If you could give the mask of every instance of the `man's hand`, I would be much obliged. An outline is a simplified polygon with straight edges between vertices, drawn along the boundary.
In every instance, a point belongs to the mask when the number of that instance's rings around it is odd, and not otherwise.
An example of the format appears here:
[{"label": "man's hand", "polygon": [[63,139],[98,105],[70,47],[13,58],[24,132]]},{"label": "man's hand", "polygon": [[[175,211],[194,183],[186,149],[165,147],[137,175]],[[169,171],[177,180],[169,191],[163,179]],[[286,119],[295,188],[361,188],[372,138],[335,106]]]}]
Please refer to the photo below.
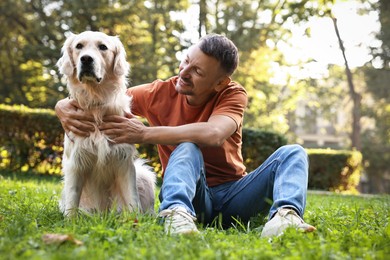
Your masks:
[{"label": "man's hand", "polygon": [[105,116],[103,120],[104,121],[99,127],[100,131],[102,131],[105,135],[109,136],[113,143],[119,144],[122,143],[134,144],[137,143],[143,143],[144,139],[144,133],[147,127],[139,120],[129,113],[125,113],[125,117],[115,115]]},{"label": "man's hand", "polygon": [[121,116],[108,116],[104,117],[104,122],[100,125],[99,129],[112,140],[113,143],[141,144],[142,143],[168,145],[176,145],[185,142],[192,142],[202,146],[221,146],[226,139],[233,134],[237,127],[235,121],[228,116],[218,115],[212,116],[209,121],[177,126],[160,126],[146,127],[142,122],[135,118],[130,114],[126,114],[125,117]]},{"label": "man's hand", "polygon": [[93,123],[93,117],[87,114],[81,109],[76,101],[71,99],[66,98],[57,102],[55,107],[55,111],[67,135],[69,136],[69,132],[71,132],[75,135],[85,137],[89,136],[90,132],[95,130]]}]

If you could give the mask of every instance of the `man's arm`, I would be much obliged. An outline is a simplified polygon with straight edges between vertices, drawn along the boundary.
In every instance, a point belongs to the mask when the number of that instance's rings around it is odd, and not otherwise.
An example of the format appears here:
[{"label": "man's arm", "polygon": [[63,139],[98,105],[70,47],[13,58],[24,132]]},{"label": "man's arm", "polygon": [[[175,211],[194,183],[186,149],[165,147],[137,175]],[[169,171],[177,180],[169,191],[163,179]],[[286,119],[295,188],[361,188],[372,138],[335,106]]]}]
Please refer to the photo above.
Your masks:
[{"label": "man's arm", "polygon": [[176,145],[185,142],[192,142],[197,144],[200,146],[218,146],[222,145],[224,141],[236,131],[237,126],[234,120],[228,116],[220,115],[211,116],[208,122],[202,122],[189,124],[178,126],[164,126],[148,127],[142,124],[138,119],[115,116],[109,116],[105,118],[105,122],[101,125],[100,129],[116,143],[144,143],[170,145]]},{"label": "man's arm", "polygon": [[76,101],[71,99],[66,98],[57,102],[55,109],[57,116],[60,120],[62,126],[67,134],[71,132],[76,135],[85,137],[88,136],[90,132],[94,131],[94,125],[89,122],[93,122],[93,117],[89,116],[81,109]]}]

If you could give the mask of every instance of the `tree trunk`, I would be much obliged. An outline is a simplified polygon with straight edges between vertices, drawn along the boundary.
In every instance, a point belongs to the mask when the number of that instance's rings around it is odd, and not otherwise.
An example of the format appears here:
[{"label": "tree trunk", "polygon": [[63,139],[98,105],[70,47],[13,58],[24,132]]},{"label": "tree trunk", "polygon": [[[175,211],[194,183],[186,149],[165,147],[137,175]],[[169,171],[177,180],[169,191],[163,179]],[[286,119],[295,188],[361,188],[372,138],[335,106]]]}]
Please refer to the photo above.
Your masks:
[{"label": "tree trunk", "polygon": [[351,146],[357,150],[361,151],[361,135],[360,137],[361,127],[360,123],[361,115],[361,100],[362,98],[360,94],[356,92],[355,87],[353,83],[352,74],[349,67],[347,59],[345,54],[345,50],[342,39],[341,39],[337,24],[337,18],[331,17],[333,22],[335,31],[338,39],[340,49],[341,49],[343,57],[345,63],[347,80],[348,81],[349,91],[351,98],[353,102],[352,115],[352,125],[351,142]]},{"label": "tree trunk", "polygon": [[200,38],[206,34],[208,33],[207,22],[207,5],[206,0],[200,0],[199,3],[199,26],[198,30],[199,38]]}]

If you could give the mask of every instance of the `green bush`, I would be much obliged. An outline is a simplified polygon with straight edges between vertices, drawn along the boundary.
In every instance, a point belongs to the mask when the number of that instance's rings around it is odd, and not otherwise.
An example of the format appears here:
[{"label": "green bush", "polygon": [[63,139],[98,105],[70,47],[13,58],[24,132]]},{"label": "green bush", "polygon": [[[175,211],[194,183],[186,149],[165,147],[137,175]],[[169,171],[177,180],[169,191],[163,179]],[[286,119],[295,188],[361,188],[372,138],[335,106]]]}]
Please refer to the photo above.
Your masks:
[{"label": "green bush", "polygon": [[13,170],[27,171],[33,169],[50,173],[59,173],[60,169],[59,166],[61,161],[63,132],[61,125],[52,110],[46,109],[33,109],[23,106],[16,106],[0,105],[0,162],[0,168],[7,168]]},{"label": "green bush", "polygon": [[[33,109],[22,106],[16,106],[0,105],[0,138],[1,144],[0,151],[0,168],[23,171],[32,170],[47,174],[59,174],[61,171],[61,163],[63,136],[63,130],[60,123],[53,110],[45,109]],[[245,163],[249,172],[257,167],[274,151],[279,147],[287,143],[285,138],[277,134],[270,132],[251,129],[243,129],[243,155]],[[161,165],[159,161],[157,149],[155,145],[146,144],[136,145],[141,158],[147,159],[156,172],[161,173]]]},{"label": "green bush", "polygon": [[280,135],[273,132],[265,131],[255,129],[247,128],[243,128],[243,144],[242,153],[248,173],[255,169],[259,166],[278,148],[282,146],[287,144],[287,139]]},{"label": "green bush", "polygon": [[[61,174],[61,162],[63,147],[63,129],[53,110],[45,109],[32,109],[22,106],[14,106],[0,105],[0,169],[8,169],[12,171],[32,171],[45,174]],[[354,151],[314,150],[309,148],[308,152],[310,161],[309,188],[316,189],[338,191],[355,191],[360,178],[360,169],[362,158],[361,153]],[[248,173],[256,168],[279,147],[288,143],[285,137],[272,132],[243,128],[243,148],[242,153]],[[156,146],[148,144],[137,145],[140,157],[148,159],[149,163],[160,176],[161,173],[161,165],[159,160]]]},{"label": "green bush", "polygon": [[309,189],[327,190],[341,192],[357,193],[357,189],[360,179],[362,167],[362,154],[357,151],[322,149],[307,149],[310,163],[309,174]]}]

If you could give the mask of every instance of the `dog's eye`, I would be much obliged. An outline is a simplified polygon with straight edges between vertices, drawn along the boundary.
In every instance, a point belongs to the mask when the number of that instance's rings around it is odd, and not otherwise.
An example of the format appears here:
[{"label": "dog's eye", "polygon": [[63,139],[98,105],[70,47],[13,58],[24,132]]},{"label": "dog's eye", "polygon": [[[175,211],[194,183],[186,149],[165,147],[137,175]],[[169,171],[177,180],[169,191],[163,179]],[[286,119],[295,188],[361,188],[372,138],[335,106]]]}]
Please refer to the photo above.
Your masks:
[{"label": "dog's eye", "polygon": [[76,49],[82,49],[83,47],[84,46],[80,43],[79,42],[76,46]]},{"label": "dog's eye", "polygon": [[100,50],[104,51],[108,49],[106,45],[104,44],[99,44],[98,47]]}]

